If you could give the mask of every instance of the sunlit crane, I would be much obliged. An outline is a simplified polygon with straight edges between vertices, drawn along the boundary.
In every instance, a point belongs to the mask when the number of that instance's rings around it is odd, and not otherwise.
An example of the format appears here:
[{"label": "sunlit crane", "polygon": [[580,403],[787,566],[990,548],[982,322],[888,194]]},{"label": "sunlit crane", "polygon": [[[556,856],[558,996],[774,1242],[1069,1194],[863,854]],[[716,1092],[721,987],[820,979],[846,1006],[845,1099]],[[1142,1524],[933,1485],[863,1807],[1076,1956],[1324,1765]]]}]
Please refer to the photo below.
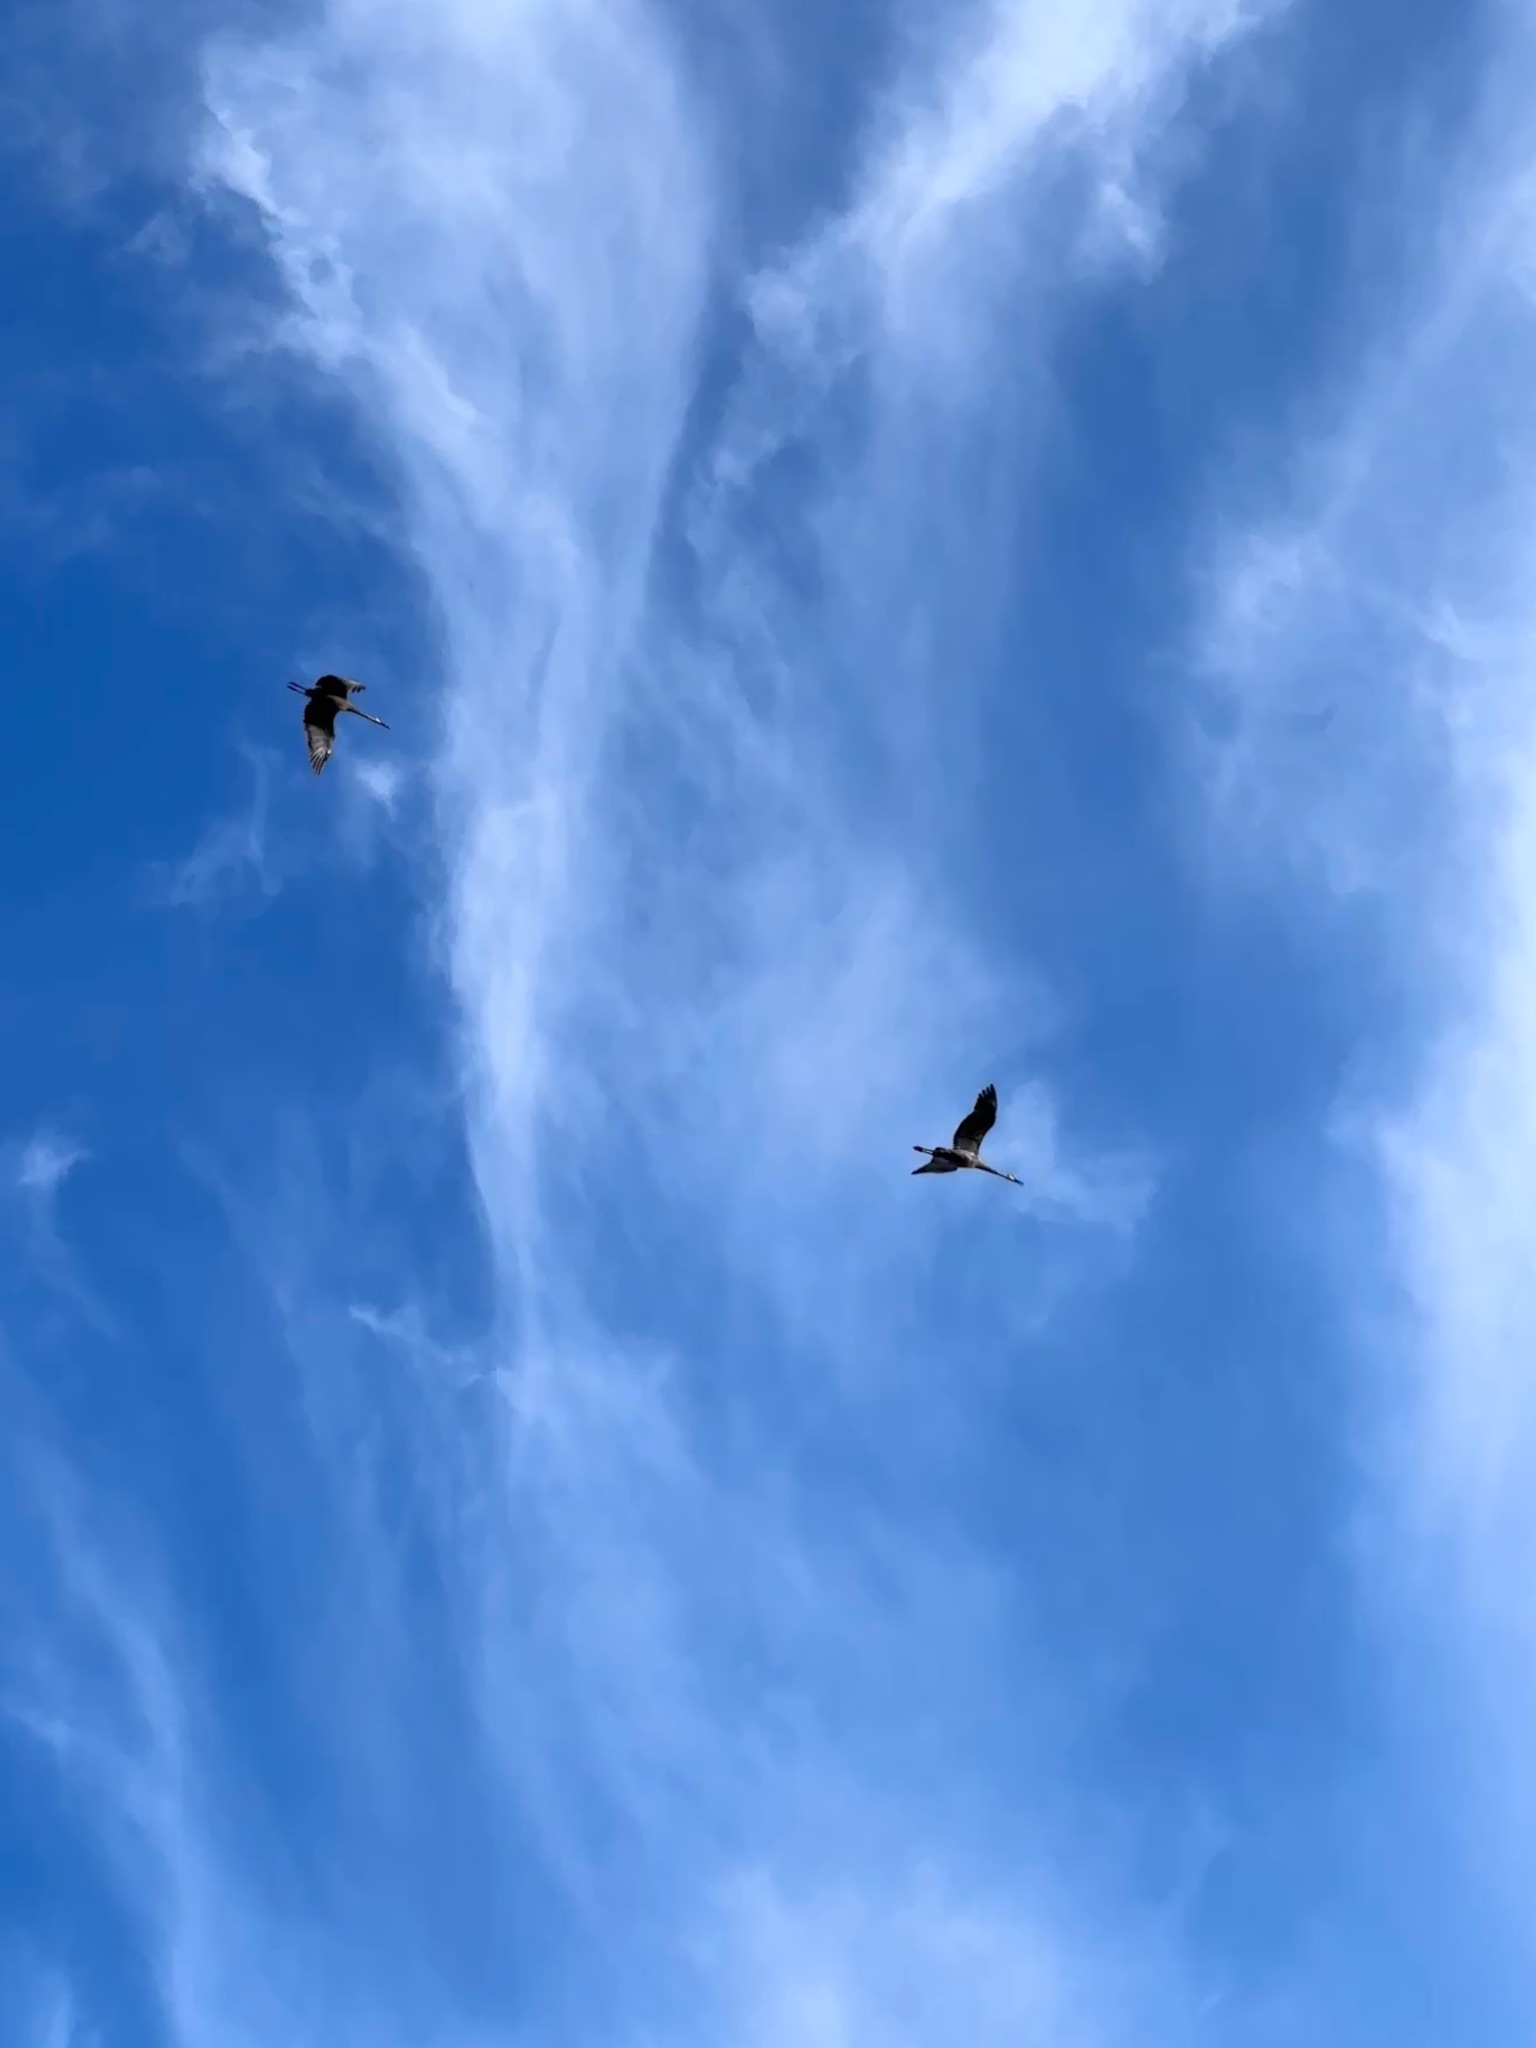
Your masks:
[{"label": "sunlit crane", "polygon": [[322,772],[334,749],[336,716],[344,711],[388,730],[386,722],[361,710],[348,699],[362,692],[365,686],[334,674],[324,674],[309,689],[290,680],[288,688],[307,699],[303,720],[311,767],[316,775]]},{"label": "sunlit crane", "polygon": [[957,1127],[950,1146],[934,1148],[918,1145],[912,1149],[927,1155],[925,1163],[913,1170],[914,1174],[949,1173],[965,1169],[979,1170],[1022,1186],[1018,1177],[986,1164],[979,1156],[982,1141],[994,1126],[997,1114],[997,1095],[995,1086],[989,1084],[980,1091],[971,1110]]}]

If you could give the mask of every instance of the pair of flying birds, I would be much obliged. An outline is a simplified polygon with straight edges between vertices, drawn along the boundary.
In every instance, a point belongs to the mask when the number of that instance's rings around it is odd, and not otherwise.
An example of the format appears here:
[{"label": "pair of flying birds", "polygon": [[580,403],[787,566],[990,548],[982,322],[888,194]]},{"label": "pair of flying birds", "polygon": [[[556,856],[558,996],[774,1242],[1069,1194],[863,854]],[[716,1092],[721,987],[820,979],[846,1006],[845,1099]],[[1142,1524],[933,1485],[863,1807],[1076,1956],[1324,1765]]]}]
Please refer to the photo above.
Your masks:
[{"label": "pair of flying birds", "polygon": [[[287,687],[306,698],[303,720],[311,767],[317,775],[322,772],[334,748],[336,716],[347,712],[388,730],[384,721],[362,711],[349,700],[366,686],[333,674],[325,674],[308,688],[291,681]],[[997,1096],[995,1087],[989,1083],[978,1095],[972,1109],[957,1126],[950,1145],[936,1148],[915,1145],[915,1150],[926,1155],[925,1163],[913,1170],[915,1174],[950,1173],[965,1169],[979,1170],[1020,1185],[1017,1177],[989,1165],[980,1158],[980,1146],[997,1119]]]}]

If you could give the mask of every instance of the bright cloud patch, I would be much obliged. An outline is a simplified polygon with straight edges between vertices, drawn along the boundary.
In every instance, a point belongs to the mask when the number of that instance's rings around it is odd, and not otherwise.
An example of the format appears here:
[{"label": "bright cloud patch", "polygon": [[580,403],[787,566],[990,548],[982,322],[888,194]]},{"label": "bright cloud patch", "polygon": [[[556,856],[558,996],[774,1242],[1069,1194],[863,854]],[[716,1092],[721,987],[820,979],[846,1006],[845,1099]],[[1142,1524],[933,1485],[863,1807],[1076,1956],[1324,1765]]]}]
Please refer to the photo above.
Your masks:
[{"label": "bright cloud patch", "polygon": [[51,1195],[87,1156],[83,1148],[55,1133],[43,1131],[36,1134],[21,1146],[15,1168],[16,1184],[24,1193],[46,1197]]}]

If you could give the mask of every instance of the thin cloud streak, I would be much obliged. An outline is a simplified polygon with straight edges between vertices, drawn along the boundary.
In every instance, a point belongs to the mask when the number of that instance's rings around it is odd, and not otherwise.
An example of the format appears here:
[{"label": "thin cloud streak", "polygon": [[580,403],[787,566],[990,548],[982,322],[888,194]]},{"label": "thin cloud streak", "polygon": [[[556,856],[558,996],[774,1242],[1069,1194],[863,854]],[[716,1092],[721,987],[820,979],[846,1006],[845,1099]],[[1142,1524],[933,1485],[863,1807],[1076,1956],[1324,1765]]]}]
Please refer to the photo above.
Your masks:
[{"label": "thin cloud streak", "polygon": [[61,1193],[73,1175],[92,1158],[88,1149],[57,1128],[43,1127],[26,1138],[0,1147],[0,1160],[9,1181],[9,1208],[17,1226],[16,1240],[25,1253],[22,1271],[71,1308],[91,1329],[108,1336],[117,1335],[115,1319],[81,1266],[61,1221]]},{"label": "thin cloud streak", "polygon": [[155,907],[204,911],[253,898],[262,906],[271,900],[280,886],[269,850],[270,788],[270,759],[264,752],[245,749],[253,783],[249,803],[231,815],[215,820],[204,830],[193,850],[181,859],[152,869],[147,895]]},{"label": "thin cloud streak", "polygon": [[[143,1556],[129,1529],[114,1527],[110,1549],[101,1540],[113,1517],[98,1497],[87,1506],[75,1477],[49,1448],[42,1418],[14,1384],[6,1385],[7,1405],[30,1408],[26,1447],[8,1458],[7,1553],[27,1560],[28,1605],[17,1590],[6,1599],[7,1655],[0,1713],[11,1732],[34,1745],[40,1768],[52,1767],[92,1811],[93,1850],[108,1859],[153,1964],[169,2040],[232,2047],[261,2038],[262,2025],[281,2025],[283,2000],[267,1964],[252,1972],[223,1933],[237,1904],[257,1924],[252,1902],[200,1833],[209,1811],[192,1782],[196,1754],[213,1754],[207,1731],[189,1739],[188,1661],[166,1647],[163,1592],[129,1561]],[[226,2007],[247,2017],[226,2024]]]}]

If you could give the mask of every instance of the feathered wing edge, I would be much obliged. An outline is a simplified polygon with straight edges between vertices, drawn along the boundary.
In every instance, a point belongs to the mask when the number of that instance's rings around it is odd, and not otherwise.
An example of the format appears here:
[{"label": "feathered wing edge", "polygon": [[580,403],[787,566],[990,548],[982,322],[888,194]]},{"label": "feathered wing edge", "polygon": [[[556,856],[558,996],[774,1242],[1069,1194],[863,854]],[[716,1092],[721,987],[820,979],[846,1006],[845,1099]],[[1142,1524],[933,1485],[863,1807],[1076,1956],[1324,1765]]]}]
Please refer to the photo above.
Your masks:
[{"label": "feathered wing edge", "polygon": [[972,1108],[956,1128],[952,1142],[952,1149],[975,1156],[979,1151],[982,1141],[995,1125],[997,1114],[997,1097],[995,1085],[989,1083],[979,1092]]}]

